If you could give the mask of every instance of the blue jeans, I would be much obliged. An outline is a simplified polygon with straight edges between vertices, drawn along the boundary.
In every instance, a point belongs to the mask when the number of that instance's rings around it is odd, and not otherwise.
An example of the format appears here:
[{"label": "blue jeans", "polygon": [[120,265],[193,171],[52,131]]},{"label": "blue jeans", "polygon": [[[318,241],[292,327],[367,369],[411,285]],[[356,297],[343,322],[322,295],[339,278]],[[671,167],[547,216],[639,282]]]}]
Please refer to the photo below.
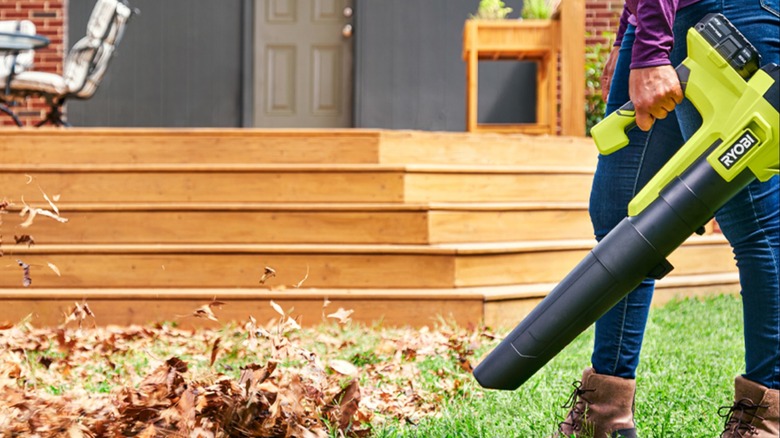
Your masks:
[{"label": "blue jeans", "polygon": [[[716,218],[733,249],[739,270],[744,316],[746,378],[771,388],[780,388],[780,195],[779,178],[775,177],[766,183],[754,182],[717,212]],[[612,155],[599,157],[590,200],[590,214],[597,240],[601,239],[626,216],[629,201],[696,130],[701,125],[701,118],[691,103],[686,100],[664,119],[656,121],[650,133],[635,129],[629,133],[630,145]],[[597,321],[592,364],[597,373],[629,378],[635,378],[646,323],[655,282],[648,279]],[[670,59],[675,66],[687,56],[685,37],[688,30],[709,12],[722,12],[762,53],[762,63],[780,63],[780,24],[778,0],[704,0],[678,11],[675,21],[675,43]],[[613,112],[629,100],[628,87],[629,68],[635,28],[629,25],[621,45],[607,104],[607,113]]]}]

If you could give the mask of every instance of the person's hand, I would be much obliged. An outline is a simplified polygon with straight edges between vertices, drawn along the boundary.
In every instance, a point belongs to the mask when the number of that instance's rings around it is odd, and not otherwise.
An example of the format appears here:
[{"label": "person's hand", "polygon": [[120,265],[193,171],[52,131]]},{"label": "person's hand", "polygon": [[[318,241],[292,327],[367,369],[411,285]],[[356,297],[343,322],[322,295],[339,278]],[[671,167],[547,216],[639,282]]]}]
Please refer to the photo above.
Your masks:
[{"label": "person's hand", "polygon": [[606,102],[608,99],[609,92],[614,71],[618,56],[619,50],[619,46],[614,46],[611,51],[607,59],[600,79],[601,91],[602,99]]},{"label": "person's hand", "polygon": [[674,68],[668,64],[663,66],[651,67],[631,70],[629,80],[629,96],[635,108],[637,126],[644,131],[649,131],[655,119],[664,119],[684,97],[677,74]]}]

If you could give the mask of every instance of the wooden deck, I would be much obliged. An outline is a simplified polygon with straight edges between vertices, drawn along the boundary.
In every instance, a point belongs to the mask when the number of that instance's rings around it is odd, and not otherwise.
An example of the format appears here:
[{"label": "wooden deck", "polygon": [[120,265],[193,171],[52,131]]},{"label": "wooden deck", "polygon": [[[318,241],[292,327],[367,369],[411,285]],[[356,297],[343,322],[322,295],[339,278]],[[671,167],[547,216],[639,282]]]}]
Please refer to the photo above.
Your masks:
[{"label": "wooden deck", "polygon": [[[274,300],[310,325],[340,307],[354,309],[353,320],[398,325],[426,325],[444,316],[462,324],[514,325],[582,258],[593,244],[586,203],[597,154],[589,138],[367,130],[114,129],[0,130],[0,195],[15,203],[2,218],[3,274],[0,278],[0,321],[15,321],[32,314],[33,324],[57,324],[74,301],[87,300],[102,325],[174,320],[185,326],[210,322],[184,316],[213,298],[227,303],[217,314],[224,320],[245,320],[250,314],[262,321],[277,315],[268,302]],[[695,295],[738,291],[736,272],[729,246],[720,234],[692,238],[670,258],[676,270],[659,284],[657,303],[678,295]],[[22,205],[51,209],[43,194],[54,197],[65,224],[39,215],[30,228],[21,228]],[[30,265],[31,287],[22,288],[22,271],[16,259]],[[35,245],[14,244],[13,236],[33,235]],[[260,285],[265,266],[274,268],[276,275]],[[56,265],[59,275],[47,266]]]}]

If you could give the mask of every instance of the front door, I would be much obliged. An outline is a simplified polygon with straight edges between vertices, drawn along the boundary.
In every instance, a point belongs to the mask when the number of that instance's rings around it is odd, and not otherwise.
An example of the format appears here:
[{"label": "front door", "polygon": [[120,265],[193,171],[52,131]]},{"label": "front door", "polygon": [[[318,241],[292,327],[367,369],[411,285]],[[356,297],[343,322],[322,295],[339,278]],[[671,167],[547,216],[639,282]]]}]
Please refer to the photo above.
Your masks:
[{"label": "front door", "polygon": [[254,125],[258,127],[302,127],[323,128],[352,127],[352,42],[351,38],[352,12],[352,0],[259,0],[255,6],[254,59]]}]

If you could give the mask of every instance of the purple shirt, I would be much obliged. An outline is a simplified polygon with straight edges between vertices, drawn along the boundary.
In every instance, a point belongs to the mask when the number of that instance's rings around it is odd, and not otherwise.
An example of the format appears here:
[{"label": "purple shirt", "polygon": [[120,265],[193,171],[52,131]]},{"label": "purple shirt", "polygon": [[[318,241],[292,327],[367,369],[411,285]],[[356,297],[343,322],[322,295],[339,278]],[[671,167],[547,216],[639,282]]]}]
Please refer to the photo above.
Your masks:
[{"label": "purple shirt", "polygon": [[636,25],[636,34],[632,52],[631,69],[635,69],[665,65],[670,65],[669,54],[673,45],[674,38],[673,33],[673,22],[677,11],[701,0],[626,0],[620,20],[620,24],[615,45],[620,45],[628,23]]}]

